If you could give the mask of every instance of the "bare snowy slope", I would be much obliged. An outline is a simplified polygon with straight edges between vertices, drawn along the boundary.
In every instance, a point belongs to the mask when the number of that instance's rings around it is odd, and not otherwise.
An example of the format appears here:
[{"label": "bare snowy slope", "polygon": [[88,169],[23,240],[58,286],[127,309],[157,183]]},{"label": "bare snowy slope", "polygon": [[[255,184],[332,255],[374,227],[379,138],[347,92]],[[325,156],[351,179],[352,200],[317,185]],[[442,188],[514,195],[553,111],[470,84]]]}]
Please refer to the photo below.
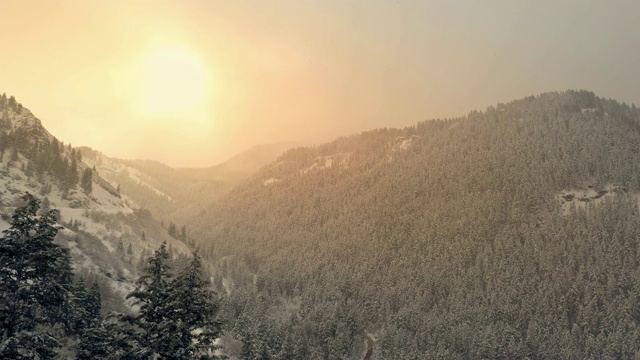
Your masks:
[{"label": "bare snowy slope", "polygon": [[130,291],[137,276],[137,266],[166,240],[174,254],[189,253],[189,248],[181,242],[171,237],[151,215],[148,211],[139,209],[128,199],[120,195],[116,188],[103,178],[82,160],[80,152],[60,142],[43,127],[41,123],[31,112],[19,105],[12,106],[0,100],[0,230],[7,229],[13,212],[20,204],[20,197],[28,191],[41,200],[44,208],[59,209],[59,222],[64,228],[55,240],[71,248],[76,272],[100,282],[103,293],[115,295],[110,299],[107,295],[105,310],[117,308],[124,303],[124,295]]}]

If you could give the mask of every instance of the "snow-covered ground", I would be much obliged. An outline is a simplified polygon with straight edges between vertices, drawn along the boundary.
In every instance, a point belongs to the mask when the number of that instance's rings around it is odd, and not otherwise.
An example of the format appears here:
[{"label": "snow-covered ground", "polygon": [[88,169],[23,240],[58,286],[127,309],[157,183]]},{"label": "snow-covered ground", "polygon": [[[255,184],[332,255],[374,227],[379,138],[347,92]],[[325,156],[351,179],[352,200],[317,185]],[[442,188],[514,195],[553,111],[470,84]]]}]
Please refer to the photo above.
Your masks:
[{"label": "snow-covered ground", "polygon": [[[110,158],[95,150],[90,150],[91,156],[85,156],[83,160],[88,166],[93,167],[95,166],[105,178],[112,178],[116,177],[116,174],[126,174],[127,177],[136,183],[153,191],[156,195],[167,198],[170,202],[173,199],[168,195],[150,184],[144,179],[145,175],[137,169],[128,166],[122,163]],[[117,184],[111,184],[112,186],[117,187]],[[85,154],[89,153],[85,150]]]},{"label": "snow-covered ground", "polygon": [[633,197],[640,203],[640,194],[629,193],[627,188],[622,186],[617,186],[610,183],[597,187],[593,185],[587,185],[581,188],[576,188],[563,191],[556,195],[556,199],[561,206],[561,210],[564,215],[569,214],[574,209],[584,209],[590,204],[599,204],[611,197],[625,194]]},{"label": "snow-covered ground", "polygon": [[306,168],[300,171],[301,174],[306,174],[318,170],[330,169],[336,165],[346,168],[348,165],[349,159],[352,154],[350,153],[337,153],[337,154],[325,156],[319,156],[315,158],[313,164]]},{"label": "snow-covered ground", "polygon": [[271,177],[263,182],[264,187],[265,186],[270,185],[279,181],[279,179],[274,177]]},{"label": "snow-covered ground", "polygon": [[[59,224],[64,227],[58,234],[56,241],[68,247],[71,252],[76,273],[92,274],[110,287],[113,293],[121,298],[120,303],[124,303],[124,297],[132,290],[138,274],[136,269],[142,258],[150,255],[165,241],[174,254],[190,254],[190,250],[185,244],[171,237],[149,213],[135,208],[135,203],[122,196],[105,180],[97,172],[92,174],[92,191],[87,194],[78,186],[68,191],[64,191],[58,186],[60,181],[47,174],[31,174],[26,170],[31,160],[19,152],[17,158],[11,161],[12,151],[7,150],[0,157],[0,231],[8,229],[12,215],[17,207],[21,205],[20,197],[28,191],[50,208],[59,210]],[[0,129],[6,131],[19,129],[27,134],[27,139],[33,143],[51,141],[55,139],[28,110],[24,109],[20,114],[12,113],[0,123]],[[143,184],[141,174],[136,170],[123,168],[124,165],[114,163],[105,168],[114,171],[128,171],[131,178]],[[90,168],[95,164],[84,159],[78,165],[78,176],[85,169]],[[70,158],[71,147],[64,146],[62,150],[64,156]],[[111,161],[104,156],[103,162]]]}]

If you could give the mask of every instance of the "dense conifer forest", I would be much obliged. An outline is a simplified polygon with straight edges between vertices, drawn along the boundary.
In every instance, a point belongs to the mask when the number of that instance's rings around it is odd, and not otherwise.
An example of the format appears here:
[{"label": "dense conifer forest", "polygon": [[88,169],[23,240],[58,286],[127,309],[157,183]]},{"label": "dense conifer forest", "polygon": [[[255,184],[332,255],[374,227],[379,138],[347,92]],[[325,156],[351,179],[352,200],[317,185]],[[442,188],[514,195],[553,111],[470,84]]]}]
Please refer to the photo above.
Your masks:
[{"label": "dense conifer forest", "polygon": [[[198,205],[176,204],[183,211],[179,225],[169,218],[160,230],[199,249],[196,255],[175,257],[167,244],[137,259],[121,240],[113,251],[129,262],[123,274],[137,267],[140,275],[120,312],[101,312],[107,294],[94,280],[77,273],[68,249],[55,239],[60,227],[57,213],[31,195],[23,196],[0,239],[0,320],[3,332],[0,353],[4,358],[79,358],[83,359],[208,358],[221,353],[244,359],[355,359],[498,358],[640,358],[640,156],[640,110],[581,90],[532,96],[453,119],[424,121],[410,128],[374,130],[315,147],[290,149],[274,162],[209,200],[200,197]],[[49,137],[10,124],[24,110],[15,100],[0,99],[4,112],[0,126],[0,148],[6,172],[20,165],[31,180],[39,178],[40,197],[53,190],[68,194],[92,194],[92,184],[120,198],[115,186],[102,183],[101,168],[89,168],[80,152]],[[101,241],[75,243],[82,249]],[[149,234],[140,232],[140,244],[147,243]],[[82,224],[65,224],[78,233]]]},{"label": "dense conifer forest", "polygon": [[204,275],[201,257],[195,253],[191,259],[172,259],[164,243],[146,262],[136,287],[127,297],[133,299],[134,310],[123,313],[112,312],[101,317],[101,293],[97,282],[88,284],[83,277],[74,274],[69,249],[54,242],[60,227],[56,210],[43,210],[39,200],[27,193],[22,197],[23,203],[12,216],[10,228],[4,231],[0,241],[0,320],[2,335],[0,342],[0,359],[151,359],[207,359],[216,358],[214,341],[221,335],[221,322],[216,318],[220,303],[215,293],[211,292],[208,278]]},{"label": "dense conifer forest", "polygon": [[[375,130],[316,147],[291,150],[192,219],[193,237],[204,239],[199,248],[219,265],[218,286],[230,293],[222,311],[232,333],[243,341],[243,358],[354,358],[364,353],[368,337],[375,339],[374,359],[460,358],[539,358],[640,357],[640,288],[638,192],[640,188],[640,110],[581,90],[532,96],[454,119],[426,121],[409,128]],[[589,198],[580,196],[591,189],[607,196]]]}]

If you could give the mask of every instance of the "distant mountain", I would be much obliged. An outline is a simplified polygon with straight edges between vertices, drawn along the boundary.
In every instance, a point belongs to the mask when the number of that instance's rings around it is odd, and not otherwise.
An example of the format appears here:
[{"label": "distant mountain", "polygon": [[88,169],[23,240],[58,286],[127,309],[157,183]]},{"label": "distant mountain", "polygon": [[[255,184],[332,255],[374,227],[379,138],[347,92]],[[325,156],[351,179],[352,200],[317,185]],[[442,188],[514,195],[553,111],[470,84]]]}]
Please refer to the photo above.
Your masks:
[{"label": "distant mountain", "polygon": [[258,171],[261,168],[273,162],[279,156],[283,154],[287,150],[307,144],[306,142],[281,142],[278,143],[258,145],[236,155],[220,164],[206,168],[189,168],[177,169],[181,172],[195,179],[214,180],[224,181],[233,183],[234,185]]},{"label": "distant mountain", "polygon": [[22,192],[28,190],[46,199],[47,206],[60,208],[64,227],[58,239],[72,249],[78,270],[100,281],[110,310],[123,306],[121,297],[130,287],[136,271],[135,262],[166,239],[176,252],[189,251],[153,218],[162,218],[170,231],[185,224],[189,239],[212,264],[214,285],[227,293],[220,310],[225,323],[227,355],[249,358],[317,359],[528,358],[635,358],[640,352],[640,109],[584,91],[564,91],[531,96],[452,119],[426,121],[405,129],[378,129],[317,146],[288,148],[288,144],[258,147],[217,166],[205,169],[174,169],[156,162],[111,159],[95,150],[65,146],[48,133],[31,113],[16,102],[0,98],[0,227],[4,227]]},{"label": "distant mountain", "polygon": [[581,90],[532,96],[453,119],[425,121],[409,128],[374,130],[315,147],[291,149],[214,202],[188,223],[203,253],[215,260],[229,282],[230,296],[228,314],[233,333],[243,340],[248,358],[263,350],[289,358],[351,358],[366,353],[383,359],[450,358],[543,358],[634,357],[640,353],[640,219],[637,212],[640,189],[640,110]]},{"label": "distant mountain", "polygon": [[148,209],[158,218],[177,222],[183,225],[198,209],[209,205],[263,167],[274,160],[285,151],[302,143],[285,142],[256,146],[229,159],[221,164],[205,168],[173,168],[156,161],[114,159],[88,147],[79,148],[85,162],[91,166],[95,166],[97,172],[115,187],[120,186],[122,193],[140,207]]},{"label": "distant mountain", "polygon": [[125,295],[133,289],[133,282],[137,277],[138,265],[166,240],[174,254],[187,254],[191,251],[187,246],[169,235],[148,211],[140,209],[120,194],[117,189],[98,173],[91,170],[91,166],[83,160],[82,152],[59,141],[42,126],[41,121],[12,97],[7,100],[5,96],[0,101],[0,231],[9,228],[9,221],[15,208],[21,205],[20,197],[27,191],[43,201],[44,208],[54,208],[60,211],[60,222],[64,229],[59,232],[56,241],[71,248],[76,274],[84,275],[87,281],[99,283],[103,297],[103,312],[125,309]]}]

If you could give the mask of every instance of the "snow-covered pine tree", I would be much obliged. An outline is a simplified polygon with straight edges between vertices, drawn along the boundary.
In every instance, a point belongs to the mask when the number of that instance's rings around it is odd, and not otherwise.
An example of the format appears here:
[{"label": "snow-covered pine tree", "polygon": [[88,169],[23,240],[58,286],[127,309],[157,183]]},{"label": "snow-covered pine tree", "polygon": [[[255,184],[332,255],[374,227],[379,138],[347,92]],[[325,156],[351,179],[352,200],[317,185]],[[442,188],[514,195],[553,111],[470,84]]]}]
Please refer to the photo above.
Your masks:
[{"label": "snow-covered pine tree", "polygon": [[0,241],[0,323],[2,327],[2,338],[0,342],[0,358],[20,359],[25,358],[50,358],[55,352],[58,341],[54,336],[39,329],[44,325],[65,324],[72,284],[72,274],[69,250],[53,242],[58,230],[56,226],[58,213],[54,210],[39,216],[40,202],[28,192],[22,198],[26,205],[17,209],[13,215],[10,228],[4,231]]},{"label": "snow-covered pine tree", "polygon": [[202,261],[199,255],[195,253],[185,269],[171,282],[167,305],[170,310],[172,327],[169,342],[164,343],[166,352],[172,354],[172,358],[179,359],[193,359],[197,356],[212,353],[217,347],[214,343],[215,339],[222,335],[222,324],[217,318],[219,307],[216,294],[212,291],[210,282],[203,273]]},{"label": "snow-covered pine tree", "polygon": [[162,353],[163,344],[168,336],[166,329],[167,319],[172,319],[167,306],[170,291],[169,286],[172,277],[169,264],[170,256],[164,242],[160,247],[148,261],[143,274],[137,281],[137,288],[126,297],[135,299],[134,304],[139,305],[141,311],[136,315],[122,317],[125,321],[138,327],[140,331],[136,339],[139,345],[140,356],[147,357]]},{"label": "snow-covered pine tree", "polygon": [[[86,194],[91,194],[92,192],[92,177],[93,172],[90,168],[86,168],[82,173],[81,179],[80,184],[81,182],[81,187]],[[80,152],[77,153],[80,154]]]},{"label": "snow-covered pine tree", "polygon": [[219,306],[216,294],[212,291],[210,282],[204,274],[201,257],[195,253],[182,271],[176,276],[171,275],[171,258],[165,242],[147,261],[137,282],[137,288],[128,295],[140,309],[133,315],[113,315],[104,320],[98,325],[85,332],[79,344],[78,359],[104,358],[119,359],[215,359],[213,351],[218,348],[213,342],[222,335],[222,326],[217,316]]},{"label": "snow-covered pine tree", "polygon": [[70,302],[70,307],[68,317],[68,328],[69,332],[78,335],[82,335],[86,329],[96,326],[99,320],[101,300],[98,284],[94,283],[90,288],[87,287],[84,278],[80,278],[73,287],[72,298]]}]

